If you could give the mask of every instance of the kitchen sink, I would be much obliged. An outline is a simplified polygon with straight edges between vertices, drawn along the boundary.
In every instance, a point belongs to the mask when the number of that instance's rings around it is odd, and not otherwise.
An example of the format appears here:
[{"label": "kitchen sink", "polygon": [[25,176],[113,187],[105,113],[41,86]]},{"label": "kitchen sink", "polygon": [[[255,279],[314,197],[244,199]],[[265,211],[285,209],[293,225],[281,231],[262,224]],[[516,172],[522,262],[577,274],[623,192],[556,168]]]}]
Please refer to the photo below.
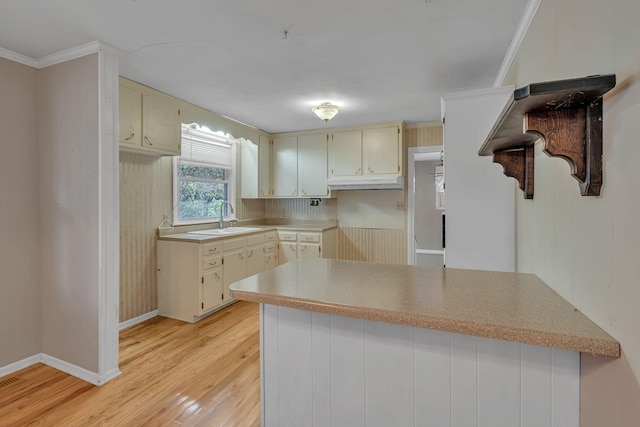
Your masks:
[{"label": "kitchen sink", "polygon": [[238,234],[253,232],[262,230],[261,228],[247,227],[228,227],[230,228],[218,229],[209,229],[207,230],[191,231],[187,233],[193,234],[218,235],[218,236]]}]

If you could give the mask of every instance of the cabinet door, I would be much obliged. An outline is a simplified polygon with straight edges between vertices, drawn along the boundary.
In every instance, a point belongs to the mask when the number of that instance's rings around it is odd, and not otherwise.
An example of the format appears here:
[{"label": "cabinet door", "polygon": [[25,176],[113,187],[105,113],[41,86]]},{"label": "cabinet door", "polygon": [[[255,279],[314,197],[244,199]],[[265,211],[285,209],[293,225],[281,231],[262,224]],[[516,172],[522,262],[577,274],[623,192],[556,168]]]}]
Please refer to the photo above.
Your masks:
[{"label": "cabinet door", "polygon": [[276,253],[275,251],[270,253],[264,254],[264,265],[265,271],[267,271],[277,266],[278,264],[278,260],[277,251]]},{"label": "cabinet door", "polygon": [[329,157],[329,173],[331,177],[342,176],[347,176],[362,175],[362,130],[353,131],[337,132],[332,134],[328,149]]},{"label": "cabinet door", "polygon": [[259,154],[258,145],[248,140],[243,140],[241,144],[241,198],[258,198],[258,173],[259,169],[258,158]]},{"label": "cabinet door", "polygon": [[224,253],[223,260],[224,299],[225,302],[230,299],[230,292],[229,288],[230,284],[246,277],[246,250],[243,248]]},{"label": "cabinet door", "polygon": [[272,164],[273,194],[276,197],[298,197],[297,180],[297,150],[297,137],[282,137],[274,138],[272,146]]},{"label": "cabinet door", "polygon": [[298,137],[298,184],[299,196],[304,197],[323,197],[329,194],[327,183],[327,134],[313,134],[309,135],[303,135]]},{"label": "cabinet door", "polygon": [[120,145],[137,147],[141,147],[142,135],[142,96],[141,92],[120,83],[119,90],[119,141]]},{"label": "cabinet door", "polygon": [[306,258],[320,258],[320,244],[316,243],[298,243],[298,251],[297,255],[299,259]]},{"label": "cabinet door", "polygon": [[256,245],[247,248],[246,255],[246,277],[251,276],[259,273],[265,271],[264,258],[264,245]]},{"label": "cabinet door", "polygon": [[223,299],[223,286],[222,269],[218,268],[219,269],[210,270],[203,273],[202,283],[200,313],[201,314],[221,304]]},{"label": "cabinet door", "polygon": [[279,246],[279,260],[280,264],[284,264],[297,258],[297,243],[287,243],[281,242]]},{"label": "cabinet door", "polygon": [[269,197],[271,193],[271,149],[268,136],[260,134],[259,136],[258,153],[258,197],[263,198]]},{"label": "cabinet door", "polygon": [[397,126],[383,128],[365,129],[363,136],[363,143],[365,174],[370,175],[396,175],[400,174],[401,169],[399,153],[400,147],[399,134],[399,130]]},{"label": "cabinet door", "polygon": [[143,137],[142,146],[156,150],[164,153],[176,155],[180,155],[180,130],[181,126],[178,106],[163,98],[145,93],[143,96],[143,118],[142,122],[143,126]]}]

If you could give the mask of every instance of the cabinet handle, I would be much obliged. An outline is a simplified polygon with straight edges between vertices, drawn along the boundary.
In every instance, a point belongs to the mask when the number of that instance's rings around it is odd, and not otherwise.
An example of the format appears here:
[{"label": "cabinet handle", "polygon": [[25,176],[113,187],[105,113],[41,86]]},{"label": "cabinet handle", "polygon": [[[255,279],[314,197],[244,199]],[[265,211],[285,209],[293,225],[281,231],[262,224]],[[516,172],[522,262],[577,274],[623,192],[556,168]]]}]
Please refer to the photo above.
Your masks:
[{"label": "cabinet handle", "polygon": [[302,246],[301,248],[301,252],[306,252],[307,248],[307,246]]},{"label": "cabinet handle", "polygon": [[294,190],[292,193],[293,196],[296,196],[297,194],[297,190]]},{"label": "cabinet handle", "polygon": [[361,170],[361,168],[358,168],[355,172],[354,174],[356,175],[360,174]]},{"label": "cabinet handle", "polygon": [[306,238],[305,236],[305,240],[310,241],[314,239],[312,238],[307,236]]},{"label": "cabinet handle", "polygon": [[244,260],[244,256],[240,253],[238,254],[241,260]]},{"label": "cabinet handle", "polygon": [[217,272],[215,273],[214,273],[217,279],[220,280],[221,278],[221,277]]},{"label": "cabinet handle", "polygon": [[301,191],[303,195],[307,195],[307,193],[303,190],[301,190]]},{"label": "cabinet handle", "polygon": [[153,146],[152,142],[149,140],[147,136],[144,136],[144,140],[148,145]]},{"label": "cabinet handle", "polygon": [[217,250],[217,246],[216,248],[210,249],[209,248],[209,253],[215,253]]},{"label": "cabinet handle", "polygon": [[366,168],[368,169],[368,172],[372,174],[375,173],[370,167]]},{"label": "cabinet handle", "polygon": [[209,262],[209,265],[212,266],[216,266],[217,264],[217,262]]},{"label": "cabinet handle", "polygon": [[265,262],[266,263],[270,263],[271,259],[271,256],[268,256]]},{"label": "cabinet handle", "polygon": [[289,248],[293,251],[295,252],[296,248],[292,245],[289,245]]},{"label": "cabinet handle", "polygon": [[253,250],[250,250],[250,251],[247,255],[249,258],[253,256]]},{"label": "cabinet handle", "polygon": [[131,134],[123,140],[128,141],[132,139],[135,135],[136,134],[132,133]]}]

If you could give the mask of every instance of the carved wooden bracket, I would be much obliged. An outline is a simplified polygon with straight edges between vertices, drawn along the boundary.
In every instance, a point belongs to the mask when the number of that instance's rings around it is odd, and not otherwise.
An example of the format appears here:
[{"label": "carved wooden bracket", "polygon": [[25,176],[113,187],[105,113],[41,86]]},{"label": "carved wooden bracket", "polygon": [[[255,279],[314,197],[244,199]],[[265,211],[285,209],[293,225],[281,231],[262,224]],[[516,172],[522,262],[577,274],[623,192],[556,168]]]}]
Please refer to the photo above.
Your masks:
[{"label": "carved wooden bracket", "polygon": [[493,153],[493,162],[498,163],[502,165],[506,176],[515,178],[519,182],[519,187],[524,193],[525,199],[532,199],[534,186],[534,151],[533,144],[525,147],[512,150],[507,150]]},{"label": "carved wooden bracket", "polygon": [[607,75],[533,84],[516,90],[479,151],[480,156],[493,155],[495,162],[503,165],[505,175],[516,178],[527,199],[533,198],[533,145],[538,138],[544,141],[544,152],[550,156],[564,158],[571,167],[571,174],[579,183],[581,194],[585,196],[599,196],[602,183],[602,95],[615,86],[615,75]]}]

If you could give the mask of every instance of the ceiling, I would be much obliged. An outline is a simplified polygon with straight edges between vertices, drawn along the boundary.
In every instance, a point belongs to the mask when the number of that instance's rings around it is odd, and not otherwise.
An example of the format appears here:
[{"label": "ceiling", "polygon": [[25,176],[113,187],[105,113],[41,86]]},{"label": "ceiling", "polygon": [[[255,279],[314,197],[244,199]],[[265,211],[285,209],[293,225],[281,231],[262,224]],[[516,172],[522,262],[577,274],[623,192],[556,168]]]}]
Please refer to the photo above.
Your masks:
[{"label": "ceiling", "polygon": [[[440,120],[440,98],[443,94],[492,87],[528,0],[128,0],[3,0],[0,4],[0,47],[36,59],[97,40],[104,42],[124,52],[120,60],[121,75],[220,114],[272,133],[403,120],[409,124]],[[330,101],[341,106],[341,112],[325,126],[309,109],[323,101]]]}]

